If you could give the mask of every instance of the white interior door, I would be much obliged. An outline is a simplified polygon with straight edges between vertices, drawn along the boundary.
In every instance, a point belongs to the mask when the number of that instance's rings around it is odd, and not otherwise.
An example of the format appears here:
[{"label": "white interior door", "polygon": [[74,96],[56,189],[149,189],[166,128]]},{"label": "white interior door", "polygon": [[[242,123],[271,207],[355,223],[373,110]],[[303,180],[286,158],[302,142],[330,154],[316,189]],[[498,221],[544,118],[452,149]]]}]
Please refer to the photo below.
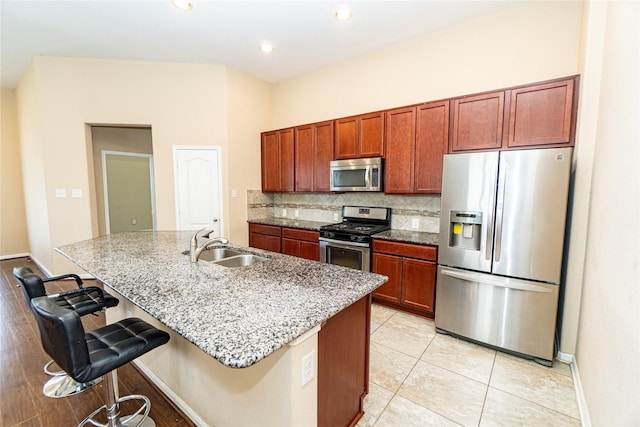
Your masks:
[{"label": "white interior door", "polygon": [[221,210],[221,188],[220,147],[174,147],[175,178],[177,221],[177,230],[196,230],[204,228],[213,230],[212,236],[221,236],[222,225]]}]

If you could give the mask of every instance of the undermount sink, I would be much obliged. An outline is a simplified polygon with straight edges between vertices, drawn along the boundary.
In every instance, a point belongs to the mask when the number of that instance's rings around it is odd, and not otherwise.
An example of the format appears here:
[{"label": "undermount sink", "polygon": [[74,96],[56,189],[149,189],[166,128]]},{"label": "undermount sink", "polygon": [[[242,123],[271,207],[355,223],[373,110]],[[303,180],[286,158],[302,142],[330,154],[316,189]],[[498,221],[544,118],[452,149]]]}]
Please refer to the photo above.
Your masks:
[{"label": "undermount sink", "polygon": [[256,263],[263,262],[268,260],[268,258],[263,257],[251,254],[243,254],[234,256],[222,259],[212,262],[218,265],[226,267],[242,267],[251,265]]},{"label": "undermount sink", "polygon": [[208,261],[217,261],[223,259],[228,258],[239,255],[243,255],[243,252],[233,250],[226,248],[210,248],[212,249],[207,249],[201,252],[198,258],[199,260]]}]

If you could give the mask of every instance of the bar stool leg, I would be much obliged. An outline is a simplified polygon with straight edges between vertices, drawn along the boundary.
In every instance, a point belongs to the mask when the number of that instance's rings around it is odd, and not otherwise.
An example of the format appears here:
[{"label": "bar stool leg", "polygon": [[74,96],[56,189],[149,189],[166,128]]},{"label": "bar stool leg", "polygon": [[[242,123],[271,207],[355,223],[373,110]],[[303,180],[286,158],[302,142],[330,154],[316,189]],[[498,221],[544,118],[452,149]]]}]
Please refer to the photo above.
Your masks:
[{"label": "bar stool leg", "polygon": [[[146,396],[138,395],[131,395],[120,398],[119,394],[117,376],[117,370],[114,370],[104,375],[105,382],[106,404],[96,410],[81,422],[78,427],[89,425],[104,427],[155,427],[156,425],[153,419],[148,416],[150,409],[150,401]],[[141,400],[142,404],[138,410],[132,414],[127,416],[121,417],[120,410],[120,403],[130,400]],[[106,411],[107,424],[101,424],[92,419],[103,410]]]}]

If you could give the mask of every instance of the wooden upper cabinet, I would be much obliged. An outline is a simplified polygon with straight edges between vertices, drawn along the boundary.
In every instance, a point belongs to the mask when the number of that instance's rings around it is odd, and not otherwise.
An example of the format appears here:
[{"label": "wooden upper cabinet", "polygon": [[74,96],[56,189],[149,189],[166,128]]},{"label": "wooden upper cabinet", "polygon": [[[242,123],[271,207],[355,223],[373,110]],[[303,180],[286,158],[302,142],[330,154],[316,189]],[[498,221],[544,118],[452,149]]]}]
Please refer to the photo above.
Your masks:
[{"label": "wooden upper cabinet", "polygon": [[307,125],[303,126],[299,126],[295,128],[295,191],[306,192],[312,191],[313,187],[313,176],[314,170],[313,166],[314,148],[313,134],[314,132],[313,125]]},{"label": "wooden upper cabinet", "polygon": [[573,139],[572,119],[573,115],[574,89],[574,79],[570,79],[518,88],[508,91],[510,103],[507,147],[514,148],[540,145],[559,144],[571,144]]},{"label": "wooden upper cabinet", "polygon": [[333,158],[333,121],[318,123],[295,127],[295,191],[300,192],[328,192],[330,188],[330,183],[329,179],[330,171],[330,162]]},{"label": "wooden upper cabinet", "polygon": [[385,142],[386,146],[385,169],[385,193],[392,194],[440,193],[443,157],[447,153],[449,130],[449,101],[439,101],[417,106],[387,111],[385,119]]},{"label": "wooden upper cabinet", "polygon": [[335,159],[351,159],[356,158],[379,157],[384,156],[384,112],[378,112],[335,120]]},{"label": "wooden upper cabinet", "polygon": [[294,191],[294,139],[293,128],[262,133],[261,149],[262,183],[262,190],[265,192],[287,192]]},{"label": "wooden upper cabinet", "polygon": [[449,107],[450,103],[448,100],[425,104],[417,107],[416,128],[415,163],[415,172],[414,193],[441,193],[442,182],[443,156],[447,153],[449,137]]},{"label": "wooden upper cabinet", "polygon": [[386,149],[385,166],[385,193],[395,194],[410,193],[414,193],[416,142],[416,107],[410,107],[408,108],[402,108],[386,112],[385,123],[385,133]]},{"label": "wooden upper cabinet", "polygon": [[453,113],[453,121],[451,141],[451,152],[482,150],[496,150],[502,147],[503,124],[505,91],[496,92],[453,99],[452,103]]}]

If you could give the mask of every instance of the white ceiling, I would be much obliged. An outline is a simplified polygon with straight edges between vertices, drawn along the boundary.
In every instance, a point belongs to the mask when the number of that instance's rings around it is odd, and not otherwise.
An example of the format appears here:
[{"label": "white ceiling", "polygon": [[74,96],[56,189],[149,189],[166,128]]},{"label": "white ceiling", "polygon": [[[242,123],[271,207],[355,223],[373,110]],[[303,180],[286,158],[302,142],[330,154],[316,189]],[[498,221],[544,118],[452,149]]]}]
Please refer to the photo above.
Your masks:
[{"label": "white ceiling", "polygon": [[[472,18],[506,6],[515,0],[491,1],[486,0],[376,1],[357,0],[345,1],[232,1],[192,0],[194,7],[189,13],[174,8],[169,0],[112,1],[108,0],[61,1],[0,0],[0,73],[2,87],[14,87],[24,72],[31,58],[36,55],[215,64],[225,64],[272,83],[280,82],[338,62],[377,50]],[[333,20],[333,13],[340,5],[349,5],[353,11],[353,18],[345,23]],[[256,48],[263,39],[272,42],[276,50],[270,55],[261,54]]]}]

